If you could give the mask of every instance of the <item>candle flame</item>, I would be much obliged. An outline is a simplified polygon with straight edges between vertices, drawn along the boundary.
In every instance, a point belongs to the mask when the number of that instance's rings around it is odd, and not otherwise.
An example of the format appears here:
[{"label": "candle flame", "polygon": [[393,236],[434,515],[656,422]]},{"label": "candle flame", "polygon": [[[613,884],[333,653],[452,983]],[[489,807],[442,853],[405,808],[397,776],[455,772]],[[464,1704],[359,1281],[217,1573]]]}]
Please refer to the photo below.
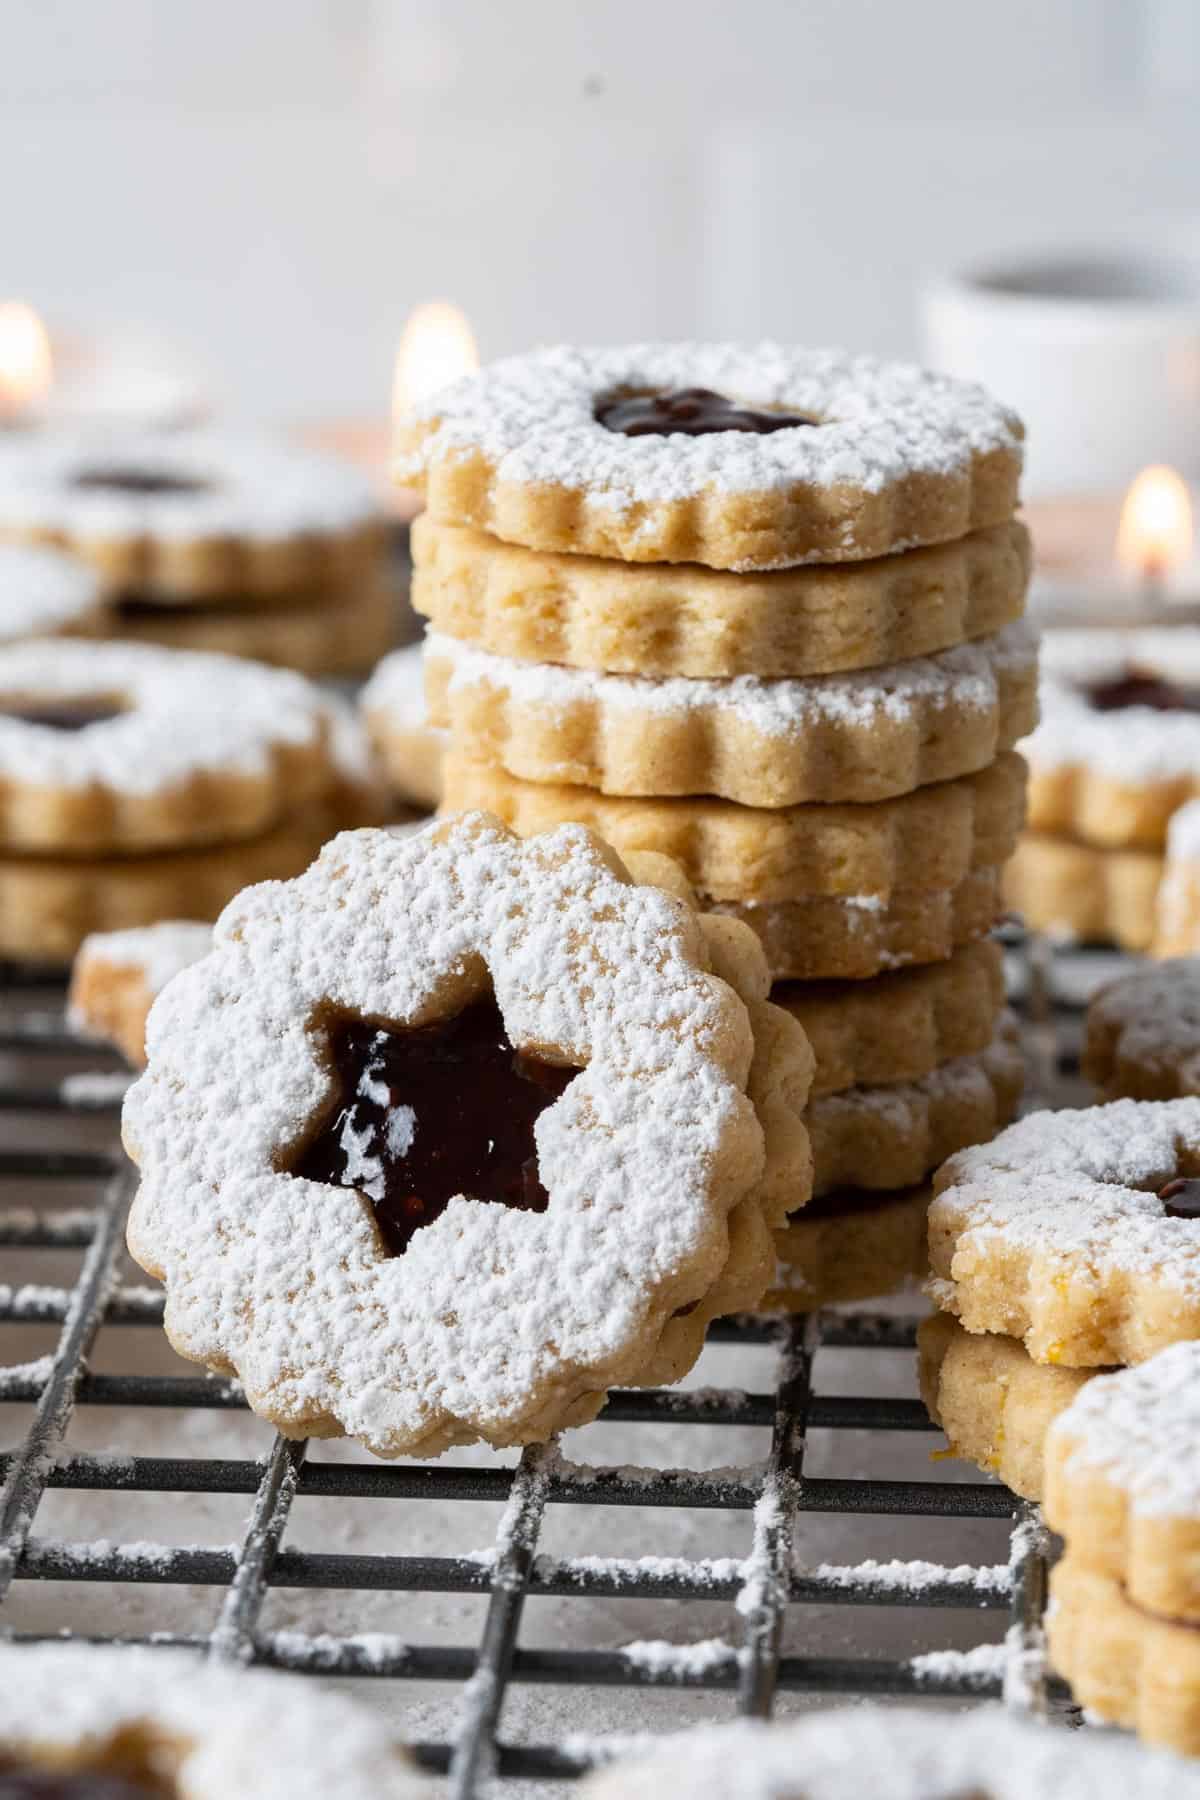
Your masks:
[{"label": "candle flame", "polygon": [[20,301],[0,301],[0,416],[15,417],[35,406],[49,390],[53,373],[50,343],[46,329],[38,315],[31,307]]},{"label": "candle flame", "polygon": [[1132,483],[1123,503],[1117,540],[1117,557],[1124,567],[1144,580],[1162,579],[1191,556],[1193,537],[1192,505],[1188,487],[1176,471],[1167,466],[1154,465],[1143,470]]},{"label": "candle flame", "polygon": [[393,387],[393,416],[397,417],[460,377],[474,372],[479,366],[479,357],[473,333],[463,311],[451,302],[431,301],[418,306],[406,322],[397,351]]}]

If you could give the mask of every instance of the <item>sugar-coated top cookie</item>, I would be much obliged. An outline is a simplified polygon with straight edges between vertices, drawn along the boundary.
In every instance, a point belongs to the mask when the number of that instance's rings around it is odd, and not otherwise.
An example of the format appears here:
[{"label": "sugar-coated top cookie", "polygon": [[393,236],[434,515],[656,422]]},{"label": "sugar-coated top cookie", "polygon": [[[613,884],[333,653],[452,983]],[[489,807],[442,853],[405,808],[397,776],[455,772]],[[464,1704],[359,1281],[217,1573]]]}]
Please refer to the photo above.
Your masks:
[{"label": "sugar-coated top cookie", "polygon": [[630,561],[693,561],[734,569],[763,569],[807,562],[852,560],[953,538],[1011,515],[1021,463],[1021,423],[979,387],[918,368],[835,351],[761,345],[666,343],[604,349],[553,348],[504,359],[436,395],[398,424],[395,477],[424,487],[433,519],[488,529],[498,537],[538,549],[578,551]]},{"label": "sugar-coated top cookie", "polygon": [[[579,826],[522,842],[486,815],[474,813],[405,836],[366,830],[336,837],[301,878],[246,890],[217,921],[213,952],[169,982],[149,1015],[146,1070],[125,1101],[125,1141],[142,1174],[128,1229],[132,1254],[166,1283],[166,1330],[183,1354],[239,1373],[252,1403],[293,1433],[347,1431],[381,1454],[426,1453],[480,1437],[499,1444],[527,1441],[596,1411],[608,1386],[637,1374],[677,1313],[705,1297],[729,1254],[727,1217],[764,1171],[763,1131],[745,1091],[754,1047],[748,1013],[733,989],[708,972],[705,939],[688,906],[655,888],[634,886],[612,852]],[[403,1105],[390,1100],[396,1063],[404,1064]]]},{"label": "sugar-coated top cookie", "polygon": [[0,1647],[0,1772],[8,1759],[62,1775],[99,1768],[131,1777],[130,1792],[161,1792],[164,1779],[189,1800],[326,1800],[335,1793],[343,1800],[411,1800],[434,1789],[370,1710],[310,1681],[241,1668],[220,1668],[173,1651],[58,1645]]},{"label": "sugar-coated top cookie", "polygon": [[1200,775],[1200,630],[1183,626],[1122,631],[1091,628],[1047,630],[1041,645],[1042,723],[1021,748],[1035,771],[1080,765],[1124,783],[1163,781],[1181,775]]},{"label": "sugar-coated top cookie", "polygon": [[100,582],[84,562],[47,546],[0,543],[0,642],[53,634],[90,625],[98,614],[101,600]]},{"label": "sugar-coated top cookie", "polygon": [[1200,958],[1180,957],[1143,965],[1098,990],[1088,1009],[1086,1041],[1082,1061],[1083,1073],[1111,1098],[1166,1099],[1200,1092]]},{"label": "sugar-coated top cookie", "polygon": [[692,1800],[967,1800],[1168,1800],[1193,1800],[1200,1795],[1200,1771],[1194,1763],[1113,1739],[1057,1729],[1013,1717],[993,1705],[953,1714],[854,1705],[774,1725],[745,1720],[668,1736],[646,1755],[610,1764],[589,1779],[583,1791],[590,1800],[659,1800],[664,1791],[685,1794]]}]

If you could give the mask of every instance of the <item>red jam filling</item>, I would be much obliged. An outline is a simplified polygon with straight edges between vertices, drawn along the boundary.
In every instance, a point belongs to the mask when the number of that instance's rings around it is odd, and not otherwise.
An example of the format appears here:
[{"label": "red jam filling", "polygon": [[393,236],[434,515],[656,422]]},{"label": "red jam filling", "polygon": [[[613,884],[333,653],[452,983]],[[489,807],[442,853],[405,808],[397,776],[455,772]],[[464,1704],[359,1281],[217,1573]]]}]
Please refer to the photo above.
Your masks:
[{"label": "red jam filling", "polygon": [[625,393],[618,390],[598,397],[593,417],[608,430],[630,437],[679,434],[693,437],[732,431],[763,435],[794,427],[811,427],[819,421],[799,414],[746,407],[702,386],[657,393]]},{"label": "red jam filling", "polygon": [[1082,691],[1089,706],[1094,710],[1105,712],[1140,707],[1161,711],[1200,711],[1200,690],[1179,685],[1157,674],[1131,667],[1118,676],[1084,686]]},{"label": "red jam filling", "polygon": [[1163,1203],[1166,1214],[1171,1217],[1193,1220],[1200,1219],[1200,1179],[1180,1177],[1168,1182],[1158,1191],[1157,1196]]},{"label": "red jam filling", "polygon": [[463,1196],[540,1214],[550,1199],[539,1177],[534,1136],[535,1119],[562,1093],[577,1071],[513,1048],[493,997],[477,1000],[452,1019],[413,1029],[386,1029],[356,1016],[335,1019],[328,1029],[329,1060],[335,1086],[329,1119],[286,1171],[313,1181],[357,1189],[372,1202],[379,1230],[389,1255],[402,1255],[417,1230],[437,1219],[454,1197]]},{"label": "red jam filling", "polygon": [[68,733],[80,732],[90,726],[117,718],[125,711],[124,707],[102,698],[74,700],[68,697],[60,700],[19,700],[6,704],[0,698],[0,716],[28,724]]},{"label": "red jam filling", "polygon": [[71,486],[86,491],[109,492],[149,497],[194,495],[208,491],[211,484],[201,479],[135,466],[112,465],[85,469],[73,476]]}]

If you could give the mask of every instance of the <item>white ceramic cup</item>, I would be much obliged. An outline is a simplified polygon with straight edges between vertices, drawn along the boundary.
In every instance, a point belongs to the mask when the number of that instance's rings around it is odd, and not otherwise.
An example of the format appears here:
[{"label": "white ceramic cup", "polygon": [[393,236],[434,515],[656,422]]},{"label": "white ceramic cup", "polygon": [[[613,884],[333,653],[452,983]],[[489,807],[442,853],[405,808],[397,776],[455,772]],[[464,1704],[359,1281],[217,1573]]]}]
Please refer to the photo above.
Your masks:
[{"label": "white ceramic cup", "polygon": [[936,279],[925,291],[922,307],[926,358],[935,369],[980,381],[1023,416],[1028,430],[1025,494],[1034,497],[1122,490],[1147,463],[1169,463],[1190,479],[1200,478],[1200,251],[1163,243],[1097,251],[1044,252],[990,262]]}]

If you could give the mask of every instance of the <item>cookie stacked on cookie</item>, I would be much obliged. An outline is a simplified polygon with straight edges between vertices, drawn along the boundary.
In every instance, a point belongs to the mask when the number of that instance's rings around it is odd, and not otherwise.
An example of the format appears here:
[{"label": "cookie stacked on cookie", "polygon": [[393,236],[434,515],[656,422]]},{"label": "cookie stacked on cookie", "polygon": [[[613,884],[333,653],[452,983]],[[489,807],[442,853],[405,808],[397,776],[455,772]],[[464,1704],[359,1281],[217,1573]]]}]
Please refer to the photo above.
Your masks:
[{"label": "cookie stacked on cookie", "polygon": [[33,640],[0,647],[0,958],[67,962],[89,931],[140,926],[181,913],[210,920],[246,883],[296,873],[340,827],[375,817],[376,797],[355,721],[300,675],[220,656],[63,639]]},{"label": "cookie stacked on cookie", "polygon": [[[1021,750],[1030,764],[1029,829],[1008,871],[1008,895],[1032,926],[1088,940],[1113,941],[1133,951],[1149,950],[1156,936],[1156,905],[1174,816],[1200,793],[1200,629],[1175,627],[1125,631],[1065,629],[1049,632],[1043,641],[1041,724]],[[1190,947],[1183,933],[1191,927],[1192,910],[1183,896],[1170,909],[1161,936],[1167,951]],[[1182,864],[1196,861],[1197,834],[1193,826],[1190,851],[1179,838],[1176,855]]]},{"label": "cookie stacked on cookie", "polygon": [[[432,722],[448,731],[444,807],[487,806],[525,835],[569,819],[589,824],[622,851],[663,851],[681,862],[703,905],[747,923],[762,941],[780,1001],[817,1042],[816,1096],[808,1113],[821,1207],[780,1238],[802,1269],[782,1295],[793,1305],[869,1290],[915,1262],[925,1201],[909,1192],[946,1153],[990,1134],[1015,1106],[1020,1060],[1002,1022],[998,958],[982,940],[999,912],[1000,873],[1023,819],[1024,767],[1013,748],[1035,719],[1035,644],[1021,621],[1029,563],[1028,534],[1013,517],[1021,459],[1020,423],[977,388],[909,368],[829,352],[684,345],[538,353],[501,363],[441,394],[400,427],[398,477],[425,490],[428,510],[414,527],[414,604],[430,619],[425,678]],[[387,701],[376,688],[376,736],[387,739]]]},{"label": "cookie stacked on cookie", "polygon": [[0,539],[59,547],[89,565],[104,591],[103,633],[122,640],[238,655],[317,674],[354,674],[368,669],[395,641],[395,604],[384,566],[386,539],[374,494],[360,473],[331,458],[278,443],[205,433],[97,443],[52,437],[0,447]]}]

